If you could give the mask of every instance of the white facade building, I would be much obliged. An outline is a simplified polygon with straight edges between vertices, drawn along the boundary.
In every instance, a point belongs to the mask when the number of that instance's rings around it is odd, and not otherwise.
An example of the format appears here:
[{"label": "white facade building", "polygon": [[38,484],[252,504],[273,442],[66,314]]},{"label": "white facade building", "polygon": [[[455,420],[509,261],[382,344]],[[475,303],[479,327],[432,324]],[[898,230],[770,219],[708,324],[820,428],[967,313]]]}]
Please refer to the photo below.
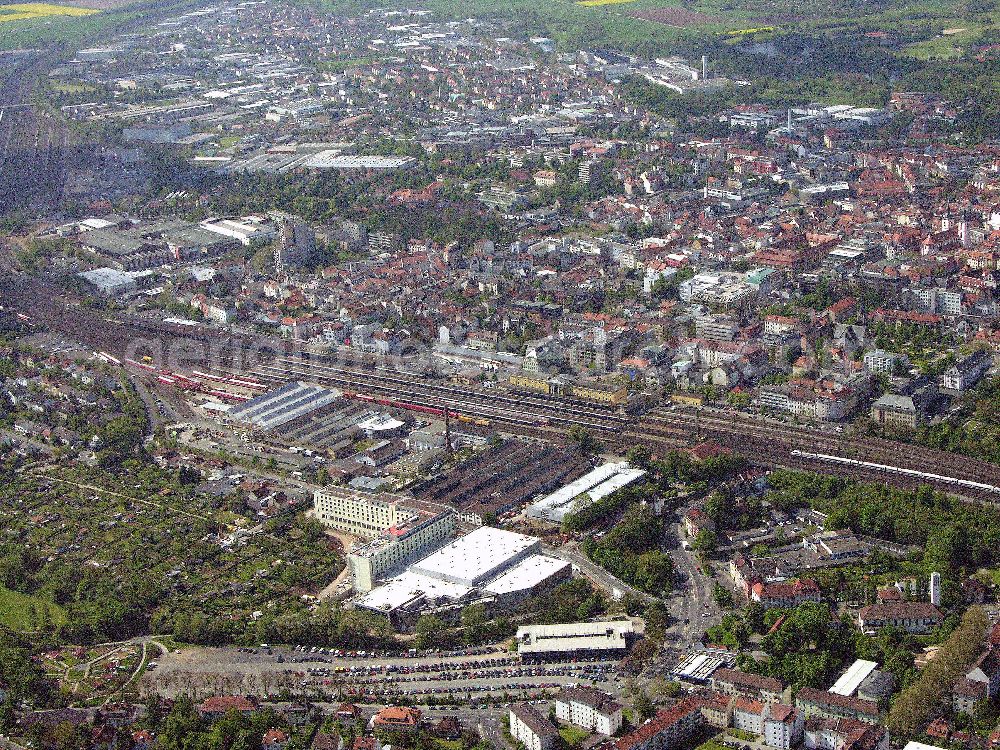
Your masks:
[{"label": "white facade building", "polygon": [[510,731],[513,738],[524,745],[529,750],[551,750],[556,746],[559,739],[558,733],[554,726],[533,707],[526,704],[517,704],[510,707],[509,714]]},{"label": "white facade building", "polygon": [[555,710],[557,718],[593,732],[609,736],[614,735],[622,725],[622,706],[610,696],[596,689],[584,687],[564,690],[556,697]]}]

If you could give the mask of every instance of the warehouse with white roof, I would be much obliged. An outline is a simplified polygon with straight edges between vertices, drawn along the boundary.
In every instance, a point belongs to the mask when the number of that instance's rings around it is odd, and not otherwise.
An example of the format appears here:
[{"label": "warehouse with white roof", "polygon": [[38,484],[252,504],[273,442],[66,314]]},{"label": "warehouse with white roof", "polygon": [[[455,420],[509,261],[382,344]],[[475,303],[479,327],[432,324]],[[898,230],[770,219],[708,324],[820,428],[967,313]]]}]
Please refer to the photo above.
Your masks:
[{"label": "warehouse with white roof", "polygon": [[408,567],[406,571],[370,591],[355,602],[356,606],[389,615],[400,627],[412,622],[417,614],[429,611],[446,614],[450,611],[455,613],[471,602],[482,602],[492,606],[506,606],[530,596],[571,576],[572,566],[568,562],[540,554],[540,539],[491,527],[480,527]]},{"label": "warehouse with white roof", "polygon": [[538,520],[560,523],[576,508],[595,502],[636,481],[646,474],[645,470],[631,468],[627,462],[621,463],[610,463],[597,467],[583,476],[529,506],[526,510],[526,516]]},{"label": "warehouse with white roof", "polygon": [[858,659],[842,674],[828,692],[843,696],[850,696],[854,694],[860,686],[872,673],[878,666],[876,662],[866,660]]},{"label": "warehouse with white roof", "polygon": [[537,538],[487,526],[483,526],[449,544],[412,566],[412,570],[435,578],[472,587],[496,577],[499,573],[538,551],[541,543]]},{"label": "warehouse with white roof", "polygon": [[297,381],[286,383],[277,389],[264,394],[232,409],[229,415],[234,419],[249,423],[263,430],[270,430],[335,402],[341,395],[340,391],[322,386]]}]

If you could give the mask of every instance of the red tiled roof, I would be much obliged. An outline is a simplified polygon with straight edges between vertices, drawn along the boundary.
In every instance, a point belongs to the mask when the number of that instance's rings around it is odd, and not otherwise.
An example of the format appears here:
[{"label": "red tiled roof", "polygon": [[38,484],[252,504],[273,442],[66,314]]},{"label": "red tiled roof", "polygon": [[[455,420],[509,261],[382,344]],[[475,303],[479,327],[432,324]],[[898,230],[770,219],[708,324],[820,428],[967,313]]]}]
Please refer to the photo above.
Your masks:
[{"label": "red tiled roof", "polygon": [[696,697],[691,697],[679,702],[670,708],[661,710],[651,719],[636,729],[617,740],[615,746],[617,750],[630,750],[647,742],[661,732],[687,717],[693,712],[700,710],[704,702]]}]

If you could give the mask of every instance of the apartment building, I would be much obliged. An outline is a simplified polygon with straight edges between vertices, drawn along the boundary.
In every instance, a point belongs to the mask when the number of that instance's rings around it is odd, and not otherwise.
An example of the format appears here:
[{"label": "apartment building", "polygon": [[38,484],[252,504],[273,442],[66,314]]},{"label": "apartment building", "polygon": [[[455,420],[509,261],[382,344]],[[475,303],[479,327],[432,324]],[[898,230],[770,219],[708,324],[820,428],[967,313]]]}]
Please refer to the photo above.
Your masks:
[{"label": "apartment building", "polygon": [[943,623],[943,616],[940,610],[932,604],[925,602],[903,601],[889,601],[866,606],[859,611],[858,620],[859,626],[864,633],[872,634],[884,627],[897,627],[913,634],[924,634]]},{"label": "apartment building", "polygon": [[509,720],[511,736],[518,742],[523,744],[527,750],[553,750],[559,742],[559,735],[555,727],[532,706],[527,704],[515,704],[509,708]]},{"label": "apartment building", "polygon": [[762,701],[768,704],[781,702],[785,687],[779,680],[771,678],[726,668],[720,668],[712,674],[712,686],[714,690],[724,695]]},{"label": "apartment building", "polygon": [[660,711],[651,719],[615,742],[615,750],[671,750],[688,742],[696,735],[705,724],[705,718],[701,710],[703,702],[700,698],[691,697],[683,700],[671,707]]},{"label": "apartment building", "polygon": [[555,699],[555,709],[557,718],[597,733],[610,736],[616,733],[622,724],[622,706],[610,696],[593,688],[581,687],[562,691]]},{"label": "apartment building", "polygon": [[880,720],[880,712],[877,704],[872,702],[811,688],[801,688],[796,697],[795,706],[803,715],[805,719],[817,718],[826,719],[849,719],[874,724]]}]

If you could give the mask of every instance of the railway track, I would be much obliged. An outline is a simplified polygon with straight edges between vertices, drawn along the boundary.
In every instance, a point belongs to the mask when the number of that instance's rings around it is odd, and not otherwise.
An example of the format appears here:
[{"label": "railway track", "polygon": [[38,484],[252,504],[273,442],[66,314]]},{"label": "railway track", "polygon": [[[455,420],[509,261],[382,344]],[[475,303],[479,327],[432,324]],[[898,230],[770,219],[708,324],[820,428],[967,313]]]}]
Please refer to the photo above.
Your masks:
[{"label": "railway track", "polygon": [[646,421],[654,432],[668,432],[678,424],[690,426],[708,435],[714,436],[736,434],[765,441],[775,441],[791,450],[802,449],[812,452],[838,455],[847,458],[879,462],[919,471],[959,474],[960,478],[996,485],[1000,476],[1000,467],[987,462],[925,447],[899,443],[881,438],[837,435],[738,414],[717,416],[679,411],[671,411],[666,414],[658,412],[647,416]]},{"label": "railway track", "polygon": [[[306,379],[348,390],[403,398],[418,405],[438,408],[445,406],[467,414],[494,420],[514,434],[561,441],[573,424],[585,427],[612,448],[623,450],[632,445],[647,445],[655,454],[708,437],[749,457],[762,466],[806,469],[911,487],[921,483],[910,477],[793,456],[796,449],[928,472],[995,485],[1000,484],[1000,469],[992,464],[947,452],[880,439],[839,436],[740,415],[697,414],[680,410],[654,410],[636,423],[610,409],[554,400],[538,395],[491,391],[433,382],[414,374],[385,370],[369,370],[323,364],[284,354],[283,343],[225,334],[213,336],[211,331],[186,332],[144,321],[106,318],[62,300],[63,291],[58,286],[16,274],[0,277],[4,298],[34,319],[95,349],[130,357],[136,353],[129,348],[132,340],[146,338],[167,350],[186,349],[189,362],[202,368],[214,367],[230,374],[251,374],[272,384],[292,379]],[[931,482],[934,487],[955,491],[945,482]]]}]

